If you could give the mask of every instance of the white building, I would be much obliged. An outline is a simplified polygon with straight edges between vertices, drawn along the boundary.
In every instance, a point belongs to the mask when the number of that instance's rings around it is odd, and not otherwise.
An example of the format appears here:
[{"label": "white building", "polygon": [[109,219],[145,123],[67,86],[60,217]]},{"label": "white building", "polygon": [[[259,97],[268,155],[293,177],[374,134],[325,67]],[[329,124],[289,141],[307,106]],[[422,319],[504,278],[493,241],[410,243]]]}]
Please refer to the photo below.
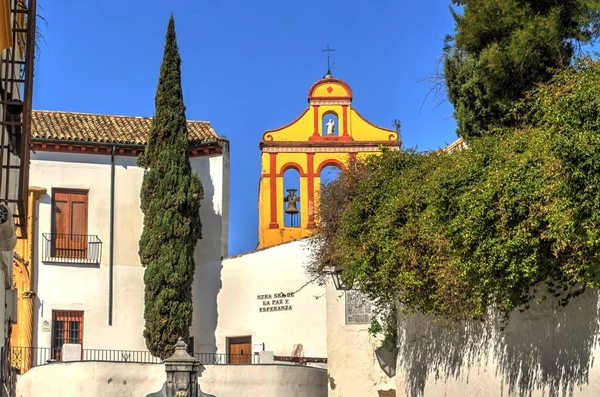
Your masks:
[{"label": "white building", "polygon": [[[32,130],[33,152],[31,162],[30,185],[46,189],[37,204],[34,269],[35,273],[34,347],[59,349],[63,343],[80,343],[84,349],[146,350],[143,335],[143,269],[138,258],[138,244],[143,222],[143,215],[140,209],[140,190],[144,171],[136,165],[137,156],[143,149],[151,122],[150,118],[113,116],[43,111],[34,111]],[[201,179],[205,195],[202,205],[203,239],[199,241],[195,262],[198,269],[227,255],[229,180],[229,162],[228,141],[217,136],[208,122],[189,121],[190,161],[193,170]],[[195,290],[194,298],[197,302],[202,296]],[[51,354],[55,359],[60,352],[53,350]]]},{"label": "white building", "polygon": [[[97,350],[121,350],[145,352],[143,309],[143,269],[138,258],[138,243],[142,229],[143,215],[140,209],[140,190],[144,171],[136,165],[137,155],[142,151],[151,122],[150,118],[99,115],[35,110],[33,114],[30,187],[45,190],[35,208],[35,254],[33,260],[35,302],[33,318],[33,366],[60,357],[60,347],[66,343],[82,344],[84,357],[106,359],[107,355],[130,355],[139,353],[127,352],[117,353]],[[205,195],[201,208],[203,238],[199,241],[195,257],[196,269],[193,287],[194,301],[194,318],[190,333],[193,352],[221,362],[242,363],[255,362],[259,350],[273,352],[276,360],[290,360],[293,355],[323,366],[327,354],[326,339],[325,289],[309,283],[304,268],[308,255],[301,240],[227,259],[229,187],[229,153],[227,140],[220,138],[207,122],[188,121],[191,166],[201,179]],[[223,352],[231,356],[213,355]]]}]

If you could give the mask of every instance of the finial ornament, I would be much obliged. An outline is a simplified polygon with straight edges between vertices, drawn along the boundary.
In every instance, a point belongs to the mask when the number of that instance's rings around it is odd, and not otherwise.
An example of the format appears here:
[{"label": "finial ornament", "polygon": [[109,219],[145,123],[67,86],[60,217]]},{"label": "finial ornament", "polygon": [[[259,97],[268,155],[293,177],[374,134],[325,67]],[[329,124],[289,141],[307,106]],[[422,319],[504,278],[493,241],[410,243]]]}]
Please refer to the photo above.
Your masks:
[{"label": "finial ornament", "polygon": [[330,53],[335,51],[335,49],[331,49],[330,50],[329,45],[327,45],[327,48],[322,50],[322,52],[327,52],[327,56],[328,66],[327,73],[325,77],[330,77],[332,76],[331,71],[331,69],[334,64],[335,63],[330,63]]}]

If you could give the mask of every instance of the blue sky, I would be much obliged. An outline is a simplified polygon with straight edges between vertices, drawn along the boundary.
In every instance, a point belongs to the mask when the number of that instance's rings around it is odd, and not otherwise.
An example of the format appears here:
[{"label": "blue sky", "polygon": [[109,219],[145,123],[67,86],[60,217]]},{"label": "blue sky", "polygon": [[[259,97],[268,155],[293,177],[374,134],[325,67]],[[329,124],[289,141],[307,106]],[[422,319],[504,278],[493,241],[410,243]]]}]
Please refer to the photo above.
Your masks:
[{"label": "blue sky", "polygon": [[383,0],[373,1],[344,0],[287,2],[283,1],[180,1],[136,0],[124,1],[39,0],[39,14],[48,22],[37,21],[43,38],[36,62],[33,108],[124,115],[151,116],[169,14],[174,13],[182,66],[183,88],[188,120],[209,120],[217,132],[231,141],[230,255],[253,250],[257,242],[257,191],[260,172],[260,151],[258,147],[262,132],[284,125],[296,118],[307,106],[307,90],[327,72],[327,57],[322,51],[328,44],[332,47],[333,75],[349,83],[354,93],[353,106],[370,122],[389,128],[395,118],[401,120],[403,145],[421,150],[439,148],[455,140],[455,125],[450,104],[428,103],[419,111],[431,85],[419,81],[434,72],[442,50],[444,36],[453,30],[448,0],[414,1]]}]

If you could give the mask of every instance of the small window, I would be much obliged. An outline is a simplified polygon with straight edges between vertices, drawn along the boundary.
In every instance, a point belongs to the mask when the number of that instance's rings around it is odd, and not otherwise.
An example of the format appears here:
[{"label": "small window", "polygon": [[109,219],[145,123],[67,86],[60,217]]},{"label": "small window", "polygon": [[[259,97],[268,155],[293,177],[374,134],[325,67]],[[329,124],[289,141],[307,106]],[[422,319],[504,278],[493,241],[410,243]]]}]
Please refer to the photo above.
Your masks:
[{"label": "small window", "polygon": [[65,343],[83,345],[83,311],[63,311],[53,310],[52,335],[51,355],[52,359],[60,361],[62,358],[62,348]]},{"label": "small window", "polygon": [[88,255],[88,238],[87,234],[88,212],[88,192],[81,190],[53,189],[52,200],[52,231],[51,235],[52,251],[51,256],[56,258],[87,259]]}]

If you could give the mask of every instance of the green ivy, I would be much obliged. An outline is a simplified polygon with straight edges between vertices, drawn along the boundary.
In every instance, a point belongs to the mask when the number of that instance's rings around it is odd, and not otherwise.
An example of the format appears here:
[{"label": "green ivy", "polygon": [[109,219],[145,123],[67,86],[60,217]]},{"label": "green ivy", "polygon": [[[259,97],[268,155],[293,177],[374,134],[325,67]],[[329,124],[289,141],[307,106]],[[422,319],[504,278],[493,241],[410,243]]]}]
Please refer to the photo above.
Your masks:
[{"label": "green ivy", "polygon": [[549,83],[540,86],[512,109],[519,126],[497,130],[492,134],[472,140],[466,149],[456,152],[417,153],[413,150],[389,151],[349,165],[340,178],[322,189],[319,213],[323,215],[316,231],[315,254],[309,270],[322,276],[331,265],[343,270],[342,277],[370,296],[383,313],[398,302],[405,311],[429,314],[448,319],[483,318],[493,307],[507,314],[517,308],[526,308],[540,290],[547,290],[565,304],[588,287],[597,287],[600,261],[600,63],[584,59],[573,68],[555,71],[556,75]]}]

